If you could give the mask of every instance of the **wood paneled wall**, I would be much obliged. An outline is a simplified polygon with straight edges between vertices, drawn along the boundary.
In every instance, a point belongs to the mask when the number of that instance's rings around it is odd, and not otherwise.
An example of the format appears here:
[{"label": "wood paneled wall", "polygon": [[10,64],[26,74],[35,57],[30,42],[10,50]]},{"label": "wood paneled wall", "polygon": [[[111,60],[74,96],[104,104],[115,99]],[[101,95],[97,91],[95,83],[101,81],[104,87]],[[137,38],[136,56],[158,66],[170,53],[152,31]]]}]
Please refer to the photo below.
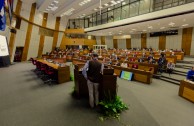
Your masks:
[{"label": "wood paneled wall", "polygon": [[142,48],[147,48],[146,44],[147,46],[147,35],[148,34],[144,33],[142,34],[141,35],[141,48],[144,49]]},{"label": "wood paneled wall", "polygon": [[182,49],[184,50],[185,54],[186,55],[190,55],[191,45],[192,40],[192,36],[193,28],[185,28],[184,30],[183,28],[182,39]]},{"label": "wood paneled wall", "polygon": [[105,45],[105,36],[101,36],[101,45]]},{"label": "wood paneled wall", "polygon": [[[12,58],[12,56],[14,52],[13,53],[15,43],[16,33],[13,33],[11,32],[9,44],[10,58],[11,60]],[[22,4],[21,0],[18,0],[17,3],[15,13],[18,15],[20,15]],[[21,23],[21,22],[20,21],[20,23]]]},{"label": "wood paneled wall", "polygon": [[[28,52],[30,43],[32,30],[33,26],[31,23],[28,23],[28,26],[26,36],[25,43],[22,56],[22,61],[26,61],[27,59]],[[29,21],[32,22],[34,21],[35,12],[36,8],[36,3],[33,3],[31,9]]]},{"label": "wood paneled wall", "polygon": [[126,39],[126,48],[129,49],[131,48],[131,39]]},{"label": "wood paneled wall", "polygon": [[55,49],[57,45],[59,32],[58,32],[60,24],[60,22],[61,18],[59,17],[56,18],[55,28],[56,32],[55,30],[53,38],[52,50],[54,50]]},{"label": "wood paneled wall", "polygon": [[[38,52],[38,57],[41,57],[42,55],[43,50],[44,46],[45,36],[44,35],[40,35],[39,47]],[[46,27],[47,23],[48,15],[48,13],[44,13],[43,16],[42,26],[45,27]]]},{"label": "wood paneled wall", "polygon": [[118,40],[117,39],[113,39],[113,48],[117,49],[118,47]]},{"label": "wood paneled wall", "polygon": [[159,48],[157,49],[161,50],[165,50],[166,48],[166,36],[159,36]]}]

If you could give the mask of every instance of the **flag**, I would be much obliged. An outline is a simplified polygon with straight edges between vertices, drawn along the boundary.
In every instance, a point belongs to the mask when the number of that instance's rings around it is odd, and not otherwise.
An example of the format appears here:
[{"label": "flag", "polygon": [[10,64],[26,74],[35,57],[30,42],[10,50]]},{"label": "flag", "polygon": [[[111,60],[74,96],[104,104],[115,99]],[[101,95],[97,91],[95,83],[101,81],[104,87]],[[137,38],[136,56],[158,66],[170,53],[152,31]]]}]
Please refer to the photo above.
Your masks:
[{"label": "flag", "polygon": [[13,4],[14,0],[7,0],[8,7],[9,13],[10,23],[11,25],[12,20],[13,6]]},{"label": "flag", "polygon": [[1,0],[0,3],[0,30],[4,31],[6,27],[6,19],[4,5],[4,0]]}]

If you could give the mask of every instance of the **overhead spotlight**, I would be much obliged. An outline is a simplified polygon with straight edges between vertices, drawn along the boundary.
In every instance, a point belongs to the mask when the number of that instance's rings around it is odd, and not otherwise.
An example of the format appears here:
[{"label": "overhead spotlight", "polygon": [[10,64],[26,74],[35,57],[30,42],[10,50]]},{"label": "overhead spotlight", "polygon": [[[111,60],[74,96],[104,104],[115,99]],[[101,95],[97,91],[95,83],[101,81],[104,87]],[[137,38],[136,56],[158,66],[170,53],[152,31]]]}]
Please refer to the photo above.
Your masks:
[{"label": "overhead spotlight", "polygon": [[107,2],[106,4],[103,5],[108,6]]},{"label": "overhead spotlight", "polygon": [[181,26],[185,27],[189,25],[190,24],[184,24]]}]

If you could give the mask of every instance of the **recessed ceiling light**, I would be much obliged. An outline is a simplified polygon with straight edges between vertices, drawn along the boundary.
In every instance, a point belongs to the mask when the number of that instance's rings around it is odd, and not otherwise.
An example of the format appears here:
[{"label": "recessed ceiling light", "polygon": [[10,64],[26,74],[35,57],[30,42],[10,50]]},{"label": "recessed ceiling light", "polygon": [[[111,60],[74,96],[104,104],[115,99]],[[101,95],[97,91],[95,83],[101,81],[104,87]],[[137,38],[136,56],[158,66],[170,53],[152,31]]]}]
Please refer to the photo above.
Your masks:
[{"label": "recessed ceiling light", "polygon": [[145,32],[146,31],[148,30],[141,30]]},{"label": "recessed ceiling light", "polygon": [[94,10],[97,11],[96,7]]},{"label": "recessed ceiling light", "polygon": [[133,29],[131,30],[135,30],[137,29]]},{"label": "recessed ceiling light", "polygon": [[183,24],[182,26],[184,27],[190,25],[188,24]]},{"label": "recessed ceiling light", "polygon": [[127,2],[122,2],[122,5],[125,5],[126,3]]},{"label": "recessed ceiling light", "polygon": [[168,24],[172,26],[176,24],[174,22],[170,22],[170,23]]},{"label": "recessed ceiling light", "polygon": [[103,5],[108,6],[107,2],[106,4]]},{"label": "recessed ceiling light", "polygon": [[151,29],[154,27],[152,26],[147,27],[150,29]]}]

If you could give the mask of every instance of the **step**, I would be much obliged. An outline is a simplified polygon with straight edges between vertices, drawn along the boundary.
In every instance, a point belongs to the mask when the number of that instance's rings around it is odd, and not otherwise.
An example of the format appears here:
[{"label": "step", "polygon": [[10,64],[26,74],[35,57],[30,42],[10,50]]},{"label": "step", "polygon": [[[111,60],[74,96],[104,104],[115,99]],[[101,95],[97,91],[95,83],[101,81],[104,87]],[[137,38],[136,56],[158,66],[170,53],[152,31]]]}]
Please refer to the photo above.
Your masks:
[{"label": "step", "polygon": [[180,80],[178,79],[172,78],[172,74],[170,77],[169,75],[167,76],[162,75],[160,78],[164,78],[175,81],[180,82],[181,78]]},{"label": "step", "polygon": [[179,81],[175,81],[170,79],[161,77],[160,80],[162,80],[173,84],[180,85],[180,82]]},{"label": "step", "polygon": [[187,72],[174,69],[173,72],[178,72],[183,74],[187,74]]},{"label": "step", "polygon": [[175,74],[186,77],[187,75],[187,74],[176,72],[174,72],[171,74]]}]

